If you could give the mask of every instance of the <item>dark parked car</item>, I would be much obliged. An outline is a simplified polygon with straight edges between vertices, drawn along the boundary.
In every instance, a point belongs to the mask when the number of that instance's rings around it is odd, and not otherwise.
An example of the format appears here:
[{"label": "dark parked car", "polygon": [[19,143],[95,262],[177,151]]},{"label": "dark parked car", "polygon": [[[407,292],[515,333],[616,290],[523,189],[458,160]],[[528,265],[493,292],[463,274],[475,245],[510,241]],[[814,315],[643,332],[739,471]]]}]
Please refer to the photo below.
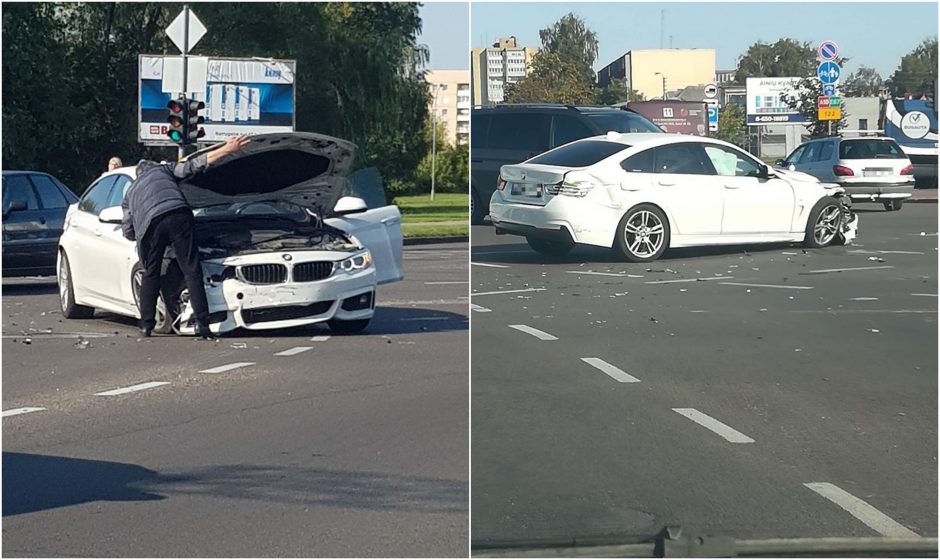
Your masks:
[{"label": "dark parked car", "polygon": [[16,276],[55,275],[58,242],[63,230],[65,214],[68,206],[78,201],[78,197],[53,176],[44,173],[31,171],[2,171],[2,265],[4,277]]},{"label": "dark parked car", "polygon": [[496,188],[501,165],[520,163],[552,148],[580,139],[605,134],[611,131],[624,133],[639,132],[663,132],[660,128],[638,113],[624,108],[602,107],[578,107],[555,104],[502,104],[491,107],[473,108],[471,116],[471,199],[472,223],[479,224],[488,212],[490,199]]}]

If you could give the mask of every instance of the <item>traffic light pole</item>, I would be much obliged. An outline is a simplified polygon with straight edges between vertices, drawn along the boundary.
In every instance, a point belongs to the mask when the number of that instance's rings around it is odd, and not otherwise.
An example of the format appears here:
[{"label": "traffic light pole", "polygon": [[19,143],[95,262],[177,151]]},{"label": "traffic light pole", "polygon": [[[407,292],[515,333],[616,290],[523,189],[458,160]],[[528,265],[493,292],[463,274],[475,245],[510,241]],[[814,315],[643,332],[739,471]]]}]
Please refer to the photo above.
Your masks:
[{"label": "traffic light pole", "polygon": [[[186,3],[183,8],[183,37],[182,60],[183,68],[182,73],[184,106],[188,105],[188,62],[187,58],[189,45],[188,46],[189,32],[189,7]],[[184,141],[180,144],[178,152],[178,160],[182,160],[188,153],[192,153],[187,144],[188,136],[188,124],[185,122],[186,118],[184,115],[184,128],[183,126]]]}]

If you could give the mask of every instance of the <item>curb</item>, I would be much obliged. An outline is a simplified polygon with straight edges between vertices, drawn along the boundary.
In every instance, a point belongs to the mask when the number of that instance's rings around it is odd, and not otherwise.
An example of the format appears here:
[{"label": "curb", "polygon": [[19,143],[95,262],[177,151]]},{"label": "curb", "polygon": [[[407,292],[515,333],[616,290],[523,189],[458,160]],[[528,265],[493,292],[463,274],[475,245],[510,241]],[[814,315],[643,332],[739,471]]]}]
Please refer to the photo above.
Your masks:
[{"label": "curb", "polygon": [[450,243],[469,242],[469,235],[465,236],[450,236],[430,237],[408,238],[403,238],[403,245],[407,246],[412,245],[419,245],[443,243]]}]

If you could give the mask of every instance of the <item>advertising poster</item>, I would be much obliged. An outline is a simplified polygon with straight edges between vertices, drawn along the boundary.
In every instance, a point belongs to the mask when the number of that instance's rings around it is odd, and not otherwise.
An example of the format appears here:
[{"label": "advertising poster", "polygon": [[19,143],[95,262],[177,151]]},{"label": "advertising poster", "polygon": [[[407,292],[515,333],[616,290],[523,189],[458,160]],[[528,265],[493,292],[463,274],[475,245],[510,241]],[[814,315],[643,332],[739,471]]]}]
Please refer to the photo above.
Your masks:
[{"label": "advertising poster", "polygon": [[795,96],[800,78],[795,77],[773,78],[746,78],[746,123],[750,125],[797,124],[807,123],[809,119],[786,105],[781,99],[781,94],[786,93],[791,96]]},{"label": "advertising poster", "polygon": [[[212,143],[222,141],[232,135],[295,131],[295,61],[262,59],[209,58],[205,91],[190,95],[194,99],[203,101],[207,107],[200,113],[205,118],[204,129],[206,134],[199,142]],[[179,94],[163,91],[163,56],[142,55],[139,59],[139,141],[152,145],[175,145],[166,137],[167,125],[167,102]]]}]

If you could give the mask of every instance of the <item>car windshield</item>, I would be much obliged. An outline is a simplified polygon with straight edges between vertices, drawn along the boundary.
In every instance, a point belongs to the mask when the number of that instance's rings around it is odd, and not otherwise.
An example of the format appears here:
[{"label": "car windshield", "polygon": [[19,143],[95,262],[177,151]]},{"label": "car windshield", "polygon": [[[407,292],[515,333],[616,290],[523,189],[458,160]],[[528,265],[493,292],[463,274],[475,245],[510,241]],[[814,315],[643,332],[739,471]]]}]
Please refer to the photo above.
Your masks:
[{"label": "car windshield", "polygon": [[597,125],[603,132],[613,131],[624,133],[651,132],[658,133],[664,132],[659,127],[641,115],[627,111],[611,111],[585,112],[586,117]]},{"label": "car windshield", "polygon": [[302,206],[283,200],[272,199],[244,202],[222,203],[200,207],[194,210],[195,218],[212,219],[225,219],[266,216],[281,218],[287,218],[297,222],[310,222],[311,216]]},{"label": "car windshield", "polygon": [[601,140],[585,140],[568,144],[531,159],[527,163],[567,167],[587,167],[630,147],[629,145]]},{"label": "car windshield", "polygon": [[898,145],[894,140],[886,139],[854,139],[852,140],[846,140],[841,143],[839,149],[839,155],[840,159],[901,159],[906,157]]}]

